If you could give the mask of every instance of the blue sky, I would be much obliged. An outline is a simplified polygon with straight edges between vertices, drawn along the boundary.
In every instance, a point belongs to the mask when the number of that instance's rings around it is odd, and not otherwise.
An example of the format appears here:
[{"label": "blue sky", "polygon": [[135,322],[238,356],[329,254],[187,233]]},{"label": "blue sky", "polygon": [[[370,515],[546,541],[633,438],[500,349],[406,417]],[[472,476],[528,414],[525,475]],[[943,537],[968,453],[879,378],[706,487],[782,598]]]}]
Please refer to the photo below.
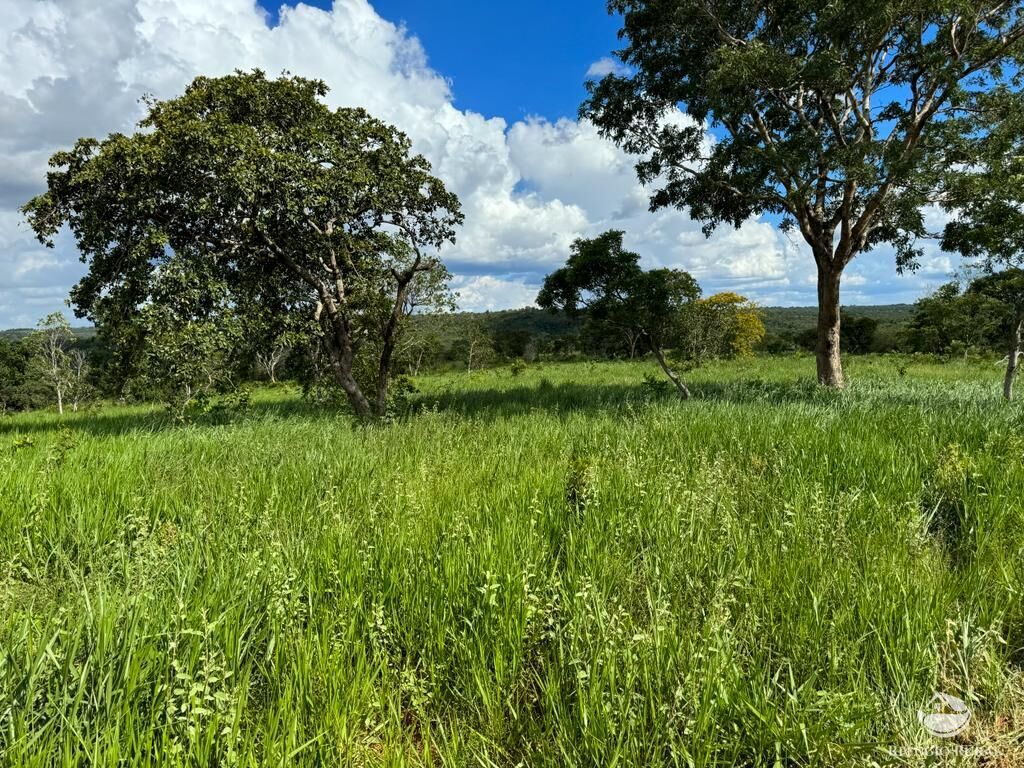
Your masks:
[{"label": "blue sky", "polygon": [[[535,114],[555,121],[559,117],[574,117],[585,94],[583,85],[589,66],[617,47],[618,18],[608,14],[603,0],[519,0],[513,3],[491,2],[487,0],[375,0],[373,6],[384,19],[403,25],[420,40],[426,50],[429,65],[451,81],[455,106],[490,116],[502,116],[510,123]],[[259,0],[275,20],[281,4],[265,0]],[[329,9],[330,0],[315,0],[311,5]]]},{"label": "blue sky", "polygon": [[[766,305],[812,305],[816,300],[813,263],[804,244],[766,219],[752,219],[738,229],[723,228],[707,240],[685,211],[648,212],[648,192],[636,182],[634,159],[598,136],[593,126],[576,118],[588,71],[608,71],[620,20],[607,14],[602,0],[522,0],[513,4],[464,0],[339,0],[267,7],[252,0],[62,0],[56,3],[10,0],[14,8],[0,28],[0,249],[0,327],[25,327],[66,305],[69,290],[85,272],[71,237],[64,233],[52,251],[35,243],[17,208],[44,188],[48,156],[83,137],[135,130],[143,94],[173,99],[195,78],[258,68],[273,75],[285,71],[326,81],[330,106],[359,106],[406,132],[446,185],[460,197],[466,219],[455,244],[442,250],[463,310],[488,310],[532,305],[545,275],[563,264],[573,240],[620,228],[646,266],[668,266],[691,271],[707,293],[732,289]],[[843,300],[848,304],[909,302],[945,281],[954,264],[932,247],[917,275],[896,276],[891,249],[881,248],[857,258],[844,275]]]}]

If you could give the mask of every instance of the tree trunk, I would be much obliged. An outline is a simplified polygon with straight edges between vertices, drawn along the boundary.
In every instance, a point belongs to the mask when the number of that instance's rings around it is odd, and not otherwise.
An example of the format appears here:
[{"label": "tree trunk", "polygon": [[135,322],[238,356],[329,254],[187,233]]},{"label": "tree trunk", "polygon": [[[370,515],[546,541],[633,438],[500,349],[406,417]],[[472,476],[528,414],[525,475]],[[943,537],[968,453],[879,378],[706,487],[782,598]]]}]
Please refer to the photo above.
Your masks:
[{"label": "tree trunk", "polygon": [[842,389],[844,384],[841,356],[840,335],[840,291],[841,269],[826,265],[818,265],[818,310],[816,356],[818,382],[826,387]]},{"label": "tree trunk", "polygon": [[636,348],[640,335],[630,331],[626,331],[625,336],[629,352],[629,359],[631,360],[635,359],[636,352]]},{"label": "tree trunk", "polygon": [[359,418],[367,421],[373,417],[373,411],[369,402],[366,398],[352,375],[350,366],[347,370],[339,361],[335,360],[333,367],[337,381],[344,391],[351,406]]},{"label": "tree trunk", "polygon": [[688,399],[691,397],[691,393],[678,376],[667,363],[662,349],[656,344],[652,344],[652,349],[657,360],[668,378],[675,386],[681,398]]},{"label": "tree trunk", "polygon": [[355,356],[349,325],[325,287],[320,288],[321,306],[326,312],[326,318],[319,317],[320,309],[317,310],[317,317],[322,324],[332,369],[339,384],[345,393],[352,408],[360,419],[366,421],[372,419],[374,415],[373,409],[353,376],[353,368]]},{"label": "tree trunk", "polygon": [[1018,369],[1019,350],[1021,342],[1022,328],[1023,321],[1017,319],[1012,328],[1009,341],[1009,352],[1006,372],[1004,380],[1003,391],[1004,398],[1008,401],[1012,401],[1014,379]]},{"label": "tree trunk", "polygon": [[378,375],[375,405],[376,415],[382,416],[387,412],[388,392],[390,384],[390,362],[385,367],[383,363]]},{"label": "tree trunk", "polygon": [[56,390],[57,403],[58,409],[58,413],[62,415],[64,411],[63,406],[63,392],[59,386]]},{"label": "tree trunk", "polygon": [[[363,420],[370,420],[374,414],[370,403],[362,392],[352,373],[354,358],[354,351],[347,338],[339,328],[339,324],[332,324],[328,325],[327,345],[332,369],[350,404],[358,417]],[[329,333],[334,325],[334,334]]]}]

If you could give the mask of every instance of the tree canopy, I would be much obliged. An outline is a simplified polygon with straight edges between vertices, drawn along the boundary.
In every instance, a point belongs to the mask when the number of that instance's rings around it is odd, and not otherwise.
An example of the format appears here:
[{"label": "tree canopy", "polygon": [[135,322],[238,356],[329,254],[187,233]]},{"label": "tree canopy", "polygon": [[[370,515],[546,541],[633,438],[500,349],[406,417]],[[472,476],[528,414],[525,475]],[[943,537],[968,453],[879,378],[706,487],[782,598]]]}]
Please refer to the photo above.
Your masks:
[{"label": "tree canopy", "polygon": [[135,329],[142,307],[160,300],[164,273],[193,275],[226,301],[192,306],[196,323],[218,315],[226,307],[258,306],[276,316],[299,319],[326,353],[328,368],[356,412],[363,417],[384,413],[394,353],[402,327],[413,307],[448,303],[445,269],[437,254],[463,220],[458,199],[434,176],[425,158],[413,154],[407,136],[359,109],[331,109],[322,102],[328,88],[320,81],[288,76],[272,79],[257,71],[216,78],[198,77],[178,99],[147,102],[148,113],[134,134],[79,140],[72,149],[53,155],[47,190],[23,208],[39,239],[49,245],[61,227],[68,224],[89,271],[71,292],[77,313],[113,330],[122,348],[138,352],[145,335]]},{"label": "tree canopy", "polygon": [[688,305],[681,323],[677,352],[697,365],[707,359],[738,356],[745,357],[753,355],[754,347],[764,339],[766,330],[757,307],[745,297],[733,292],[722,292],[695,301]]},{"label": "tree canopy", "polygon": [[989,272],[1024,262],[1024,240],[1020,237],[1024,228],[1024,100],[1019,93],[1001,88],[976,95],[966,115],[950,125],[952,136],[947,149],[948,172],[944,175],[941,202],[952,217],[942,232],[942,247],[974,262],[974,266]]},{"label": "tree canopy", "polygon": [[999,314],[999,328],[1006,343],[1007,361],[1003,392],[1006,400],[1011,400],[1013,395],[1013,384],[1019,368],[1018,361],[1024,328],[1024,270],[1017,268],[1010,268],[1005,270],[985,275],[975,280],[968,289],[968,293],[977,294],[993,299],[1001,306],[1002,310]]},{"label": "tree canopy", "polygon": [[623,248],[623,231],[612,230],[592,239],[576,239],[566,265],[547,276],[536,302],[543,308],[564,311],[573,316],[585,312],[588,321],[609,332],[631,334],[643,340],[653,353],[668,377],[683,397],[689,397],[689,391],[667,363],[664,349],[678,333],[682,308],[700,297],[700,288],[696,280],[686,272],[670,269],[642,270],[639,255]]},{"label": "tree canopy", "polygon": [[858,254],[885,242],[895,246],[899,268],[916,266],[916,238],[925,232],[921,211],[946,163],[938,143],[950,137],[934,127],[960,115],[975,95],[1007,80],[1024,35],[1020,4],[980,0],[957,2],[850,0],[825,4],[794,0],[773,4],[700,0],[609,0],[609,11],[622,14],[624,47],[617,54],[629,72],[589,83],[590,97],[580,109],[602,133],[641,158],[636,169],[641,180],[654,186],[650,206],[683,208],[705,223],[706,234],[722,224],[738,225],[759,213],[781,217],[784,228],[796,227],[811,250],[817,269],[819,309],[817,352],[819,381],[830,386],[843,386],[840,352],[840,283],[843,270]]}]

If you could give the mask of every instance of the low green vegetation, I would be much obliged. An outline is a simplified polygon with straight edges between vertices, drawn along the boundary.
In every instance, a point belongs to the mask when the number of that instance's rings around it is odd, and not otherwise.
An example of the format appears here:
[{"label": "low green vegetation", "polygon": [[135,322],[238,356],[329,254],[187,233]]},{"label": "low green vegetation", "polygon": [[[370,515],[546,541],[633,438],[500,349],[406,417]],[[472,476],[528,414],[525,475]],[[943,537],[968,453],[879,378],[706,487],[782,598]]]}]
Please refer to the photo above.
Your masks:
[{"label": "low green vegetation", "polygon": [[800,356],[711,363],[687,375],[694,398],[681,402],[653,362],[530,365],[422,376],[402,398],[405,414],[365,426],[333,407],[320,408],[288,387],[261,390],[182,423],[157,406],[95,407],[75,413],[38,412],[7,417],[0,424],[0,757],[5,765],[765,765],[923,765],[934,742],[916,718],[936,689],[965,698],[974,716],[959,740],[994,765],[1018,765],[1024,718],[1024,527],[1022,411],[999,398],[1000,369],[979,362],[924,363],[909,357],[850,357],[849,388],[837,393],[813,384],[814,358]]}]

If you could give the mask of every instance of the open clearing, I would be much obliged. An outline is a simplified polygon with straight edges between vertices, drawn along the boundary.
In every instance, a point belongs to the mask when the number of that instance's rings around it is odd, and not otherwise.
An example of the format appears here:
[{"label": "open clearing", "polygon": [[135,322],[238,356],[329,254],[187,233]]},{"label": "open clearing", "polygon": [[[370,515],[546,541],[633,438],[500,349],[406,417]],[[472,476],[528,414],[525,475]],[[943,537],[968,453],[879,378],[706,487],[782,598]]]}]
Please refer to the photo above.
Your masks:
[{"label": "open clearing", "polygon": [[151,764],[230,765],[774,765],[923,764],[919,751],[935,743],[916,719],[936,689],[964,697],[974,716],[956,742],[986,751],[990,765],[1015,765],[1024,724],[1024,510],[1024,410],[1000,401],[999,370],[986,363],[936,365],[874,356],[849,360],[850,390],[834,394],[814,386],[812,357],[718,364],[688,375],[696,399],[684,403],[643,379],[654,363],[566,364],[420,377],[413,414],[382,426],[359,427],[337,410],[311,406],[287,388],[257,392],[249,409],[175,425],[154,408],[109,407],[59,418],[50,412],[16,416],[0,421],[0,754],[11,765]]}]

